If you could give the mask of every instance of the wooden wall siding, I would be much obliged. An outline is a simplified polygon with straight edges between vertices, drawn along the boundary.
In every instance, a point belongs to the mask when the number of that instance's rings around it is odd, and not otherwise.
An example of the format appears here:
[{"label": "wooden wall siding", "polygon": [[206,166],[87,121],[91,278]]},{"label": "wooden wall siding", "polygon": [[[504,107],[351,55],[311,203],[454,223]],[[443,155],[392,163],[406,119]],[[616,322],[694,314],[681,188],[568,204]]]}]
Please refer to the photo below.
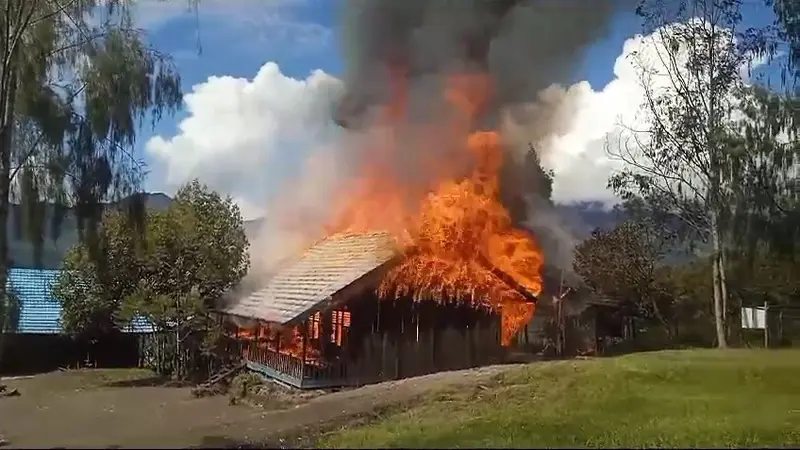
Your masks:
[{"label": "wooden wall siding", "polygon": [[460,369],[500,362],[506,352],[500,344],[500,319],[498,315],[455,304],[439,306],[430,302],[419,303],[406,300],[380,301],[369,295],[347,305],[351,313],[350,326],[340,344],[328,338],[333,320],[330,311],[322,314],[320,339],[308,339],[307,345],[316,347],[322,355],[320,364],[311,364],[300,357],[280,353],[251,341],[243,344],[242,355],[255,369],[298,388],[313,388],[362,385],[382,381],[405,378],[439,371]]}]

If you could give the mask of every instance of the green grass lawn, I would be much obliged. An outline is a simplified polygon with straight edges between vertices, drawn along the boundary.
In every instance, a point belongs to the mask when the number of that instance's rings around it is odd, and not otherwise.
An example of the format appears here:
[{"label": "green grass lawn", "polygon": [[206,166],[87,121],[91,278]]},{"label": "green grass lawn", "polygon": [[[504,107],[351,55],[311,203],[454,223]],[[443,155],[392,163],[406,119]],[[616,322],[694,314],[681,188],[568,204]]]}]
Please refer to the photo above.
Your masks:
[{"label": "green grass lawn", "polygon": [[747,447],[800,445],[800,351],[728,350],[691,350],[635,354],[616,358],[540,363],[507,373],[485,386],[476,386],[423,399],[409,409],[394,412],[364,425],[347,428],[322,436],[318,444],[324,447],[623,447]]}]

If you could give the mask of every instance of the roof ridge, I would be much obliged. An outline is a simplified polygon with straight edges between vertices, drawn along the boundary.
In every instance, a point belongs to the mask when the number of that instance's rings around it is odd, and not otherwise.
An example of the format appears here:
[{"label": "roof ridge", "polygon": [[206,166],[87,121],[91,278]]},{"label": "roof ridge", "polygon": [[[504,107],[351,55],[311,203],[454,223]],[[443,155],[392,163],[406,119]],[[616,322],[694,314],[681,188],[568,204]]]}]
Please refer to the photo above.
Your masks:
[{"label": "roof ridge", "polygon": [[275,266],[273,275],[264,281],[260,288],[238,299],[222,310],[230,314],[281,323],[285,323],[311,309],[315,308],[318,304],[359,278],[373,271],[398,255],[398,249],[391,233],[387,231],[371,231],[369,232],[346,232],[329,235],[317,240],[302,251],[284,259],[281,263]]}]

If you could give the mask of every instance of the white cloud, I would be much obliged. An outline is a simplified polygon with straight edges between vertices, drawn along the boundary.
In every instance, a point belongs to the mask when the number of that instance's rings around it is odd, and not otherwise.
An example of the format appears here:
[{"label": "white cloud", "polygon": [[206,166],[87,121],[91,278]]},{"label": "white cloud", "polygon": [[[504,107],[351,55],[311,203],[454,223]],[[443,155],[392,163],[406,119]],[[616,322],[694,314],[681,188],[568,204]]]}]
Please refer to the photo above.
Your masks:
[{"label": "white cloud", "polygon": [[[239,203],[248,219],[264,213],[270,197],[284,187],[283,181],[298,175],[302,169],[287,163],[287,159],[296,160],[301,155],[317,154],[322,146],[336,147],[341,138],[330,120],[330,103],[340,88],[340,81],[318,70],[302,81],[283,75],[276,63],[268,62],[252,80],[228,77],[211,77],[204,83],[195,86],[185,98],[188,117],[179,124],[177,135],[169,139],[156,135],[145,146],[158,169],[164,173],[162,180],[150,180],[168,191],[196,176],[214,188],[232,195]],[[613,68],[616,78],[601,90],[595,90],[585,81],[564,89],[554,86],[542,92],[538,104],[523,107],[544,110],[545,115],[560,116],[560,129],[552,123],[546,124],[547,134],[543,136],[541,130],[507,127],[505,131],[520,138],[521,142],[537,142],[545,164],[556,172],[554,198],[563,202],[586,200],[614,201],[613,194],[604,187],[615,164],[607,157],[604,147],[606,137],[616,132],[620,121],[630,119],[639,108],[641,93],[638,77],[627,56],[644,45],[644,37],[635,37],[627,41]],[[314,178],[293,188],[304,193],[291,197],[293,201],[317,202],[322,193],[313,186],[326,170],[333,172],[331,160],[325,166],[315,165],[313,176],[305,173],[304,178]]]},{"label": "white cloud", "polygon": [[[177,135],[171,138],[154,137],[145,145],[152,164],[164,177],[150,180],[152,187],[171,191],[178,185],[195,176],[215,189],[233,196],[239,203],[248,219],[267,212],[266,207],[279,191],[288,189],[286,182],[293,180],[291,196],[278,196],[297,205],[320,204],[326,202],[326,187],[346,163],[345,144],[340,130],[330,121],[332,101],[340,93],[341,85],[337,79],[321,71],[315,71],[304,79],[294,79],[283,74],[276,63],[268,62],[252,80],[228,77],[211,77],[204,83],[195,86],[185,99],[188,117],[180,122]],[[608,138],[612,144],[622,131],[620,124],[633,125],[642,123],[640,108],[643,96],[638,70],[631,59],[632,54],[653,58],[653,35],[627,39],[614,65],[615,79],[600,89],[595,89],[586,81],[564,88],[554,86],[542,92],[538,103],[520,106],[553,120],[543,126],[539,119],[539,129],[517,125],[510,119],[506,121],[504,129],[508,136],[521,142],[536,142],[546,166],[555,170],[554,198],[561,202],[598,200],[611,203],[617,199],[606,187],[607,179],[620,163],[609,158],[605,148]],[[302,165],[305,158],[313,154],[316,158],[311,165]]]},{"label": "white cloud", "polygon": [[585,81],[572,86],[566,92],[566,102],[575,104],[572,126],[566,133],[549,137],[542,145],[543,162],[555,172],[553,198],[558,202],[591,201],[616,202],[615,195],[606,187],[609,176],[619,167],[619,163],[609,158],[605,145],[613,145],[623,125],[633,125],[637,120],[643,99],[643,91],[637,69],[633,65],[631,55],[644,51],[653,44],[651,37],[636,36],[625,41],[622,51],[615,61],[613,71],[615,78],[601,89],[595,90]]},{"label": "white cloud", "polygon": [[151,138],[145,146],[157,168],[163,169],[163,180],[150,180],[160,184],[167,191],[196,176],[213,188],[237,198],[250,217],[258,213],[266,199],[289,173],[293,163],[309,151],[334,138],[335,130],[330,122],[330,104],[341,88],[339,81],[321,71],[315,71],[304,79],[294,79],[283,74],[277,64],[271,62],[264,65],[252,80],[229,77],[210,77],[205,83],[197,84],[185,98],[185,106],[188,117],[180,122],[177,135],[168,139],[158,136]]},{"label": "white cloud", "polygon": [[[662,62],[665,55],[660,29],[649,35],[637,35],[625,41],[620,55],[616,58],[613,69],[614,79],[601,89],[596,90],[585,81],[565,88],[553,86],[541,94],[539,103],[529,106],[535,108],[545,104],[549,114],[556,118],[566,130],[555,128],[552,134],[543,137],[535,128],[527,129],[508,121],[506,130],[513,136],[526,142],[536,142],[544,164],[555,172],[553,197],[557,202],[596,201],[615,204],[618,199],[606,186],[609,176],[622,167],[622,162],[609,156],[608,146],[612,153],[618,151],[621,142],[632,137],[632,130],[647,130],[649,110],[642,107],[645,97],[642,78],[642,66],[652,71],[646,82],[657,95],[671,92],[670,78]],[[740,68],[740,74],[744,82],[749,83],[749,73],[768,62],[765,58],[755,58],[748,67]],[[641,142],[646,138],[636,133]]]}]

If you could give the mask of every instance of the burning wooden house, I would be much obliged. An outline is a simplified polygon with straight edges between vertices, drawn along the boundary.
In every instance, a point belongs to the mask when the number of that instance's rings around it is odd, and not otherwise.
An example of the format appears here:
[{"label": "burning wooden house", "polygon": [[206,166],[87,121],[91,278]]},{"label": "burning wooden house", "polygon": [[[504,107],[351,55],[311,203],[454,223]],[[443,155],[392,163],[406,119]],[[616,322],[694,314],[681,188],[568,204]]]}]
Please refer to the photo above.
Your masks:
[{"label": "burning wooden house", "polygon": [[[396,242],[389,233],[341,233],[323,240],[310,248],[299,257],[284,264],[265,286],[221,310],[229,319],[229,331],[239,337],[242,358],[250,369],[294,387],[311,388],[360,385],[445,370],[452,370],[494,363],[503,359],[505,352],[503,345],[504,332],[499,311],[475,306],[471,302],[452,297],[438,301],[425,301],[413,292],[407,290],[392,296],[380,295],[380,285],[408,256],[399,252]],[[497,268],[486,267],[499,284],[519,293],[520,309],[527,309],[532,314],[534,297]]]},{"label": "burning wooden house", "polygon": [[[438,99],[428,98],[435,114],[423,121],[411,120],[408,86],[402,79],[403,70],[391,70],[399,76],[387,102],[376,117],[380,132],[366,135],[354,151],[367,157],[352,168],[352,174],[333,189],[324,228],[327,237],[293,260],[283,264],[265,285],[221,310],[236,326],[231,330],[246,341],[240,353],[251,368],[296,387],[314,387],[356,385],[490,363],[503,359],[506,347],[534,314],[536,298],[542,290],[543,256],[533,236],[514,222],[501,199],[501,175],[507,146],[499,130],[483,129],[494,91],[490,74],[477,72],[447,74]],[[275,216],[298,217],[290,211]],[[430,156],[447,154],[439,160]]]}]

